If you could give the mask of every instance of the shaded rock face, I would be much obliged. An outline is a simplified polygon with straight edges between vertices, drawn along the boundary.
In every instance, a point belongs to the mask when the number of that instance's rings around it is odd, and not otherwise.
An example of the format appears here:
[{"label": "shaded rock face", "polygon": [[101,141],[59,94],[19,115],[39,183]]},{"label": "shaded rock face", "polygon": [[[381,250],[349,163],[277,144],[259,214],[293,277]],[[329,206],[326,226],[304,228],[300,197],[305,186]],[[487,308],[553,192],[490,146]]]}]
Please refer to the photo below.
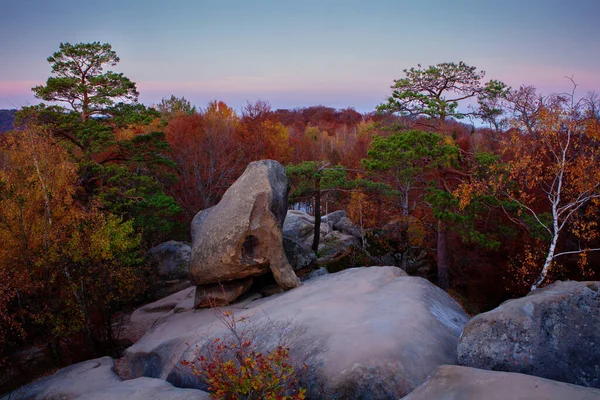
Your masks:
[{"label": "shaded rock face", "polygon": [[251,288],[254,281],[254,278],[248,278],[226,282],[222,284],[199,286],[196,288],[195,295],[195,306],[199,308],[223,306],[231,303]]},{"label": "shaded rock face", "polygon": [[11,393],[1,398],[2,400],[17,399],[62,400],[118,399],[141,400],[149,399],[184,400],[209,400],[209,394],[200,390],[175,388],[170,384],[163,380],[147,378],[140,378],[124,382],[114,373],[114,360],[108,356],[97,359],[89,360],[61,369],[54,374],[22,387]]},{"label": "shaded rock face", "polygon": [[[321,265],[336,261],[351,253],[352,249],[360,247],[361,241],[361,237],[359,229],[346,217],[346,212],[342,210],[327,214],[321,218],[320,232],[319,258],[315,260],[317,264]],[[283,231],[284,239],[288,240],[292,240],[297,243],[296,247],[286,246],[286,253],[290,259],[296,260],[298,258],[297,254],[308,254],[313,253],[311,247],[313,242],[315,219],[314,217],[302,211],[294,210],[289,210],[283,225]],[[298,250],[301,246],[302,250]]]},{"label": "shaded rock face", "polygon": [[218,205],[197,214],[192,222],[192,247],[190,269],[190,281],[199,286],[220,284],[261,275],[271,271],[278,284],[285,289],[297,287],[300,283],[286,257],[283,249],[282,226],[287,210],[288,182],[284,167],[276,161],[264,160],[250,163],[243,174],[225,193]]},{"label": "shaded rock face", "polygon": [[283,242],[284,250],[291,266],[292,266],[295,271],[307,267],[316,262],[317,258],[315,254],[310,247],[297,239],[291,237],[283,236]]},{"label": "shaded rock face", "polygon": [[146,254],[146,259],[152,264],[157,275],[165,280],[187,279],[189,274],[189,267],[191,251],[190,245],[186,243],[171,240],[154,247],[149,250]]},{"label": "shaded rock face", "polygon": [[444,365],[439,367],[433,375],[424,383],[402,400],[471,399],[500,400],[510,399],[515,400],[595,400],[600,398],[600,390],[554,381],[523,374],[504,372],[497,372],[465,367]]},{"label": "shaded rock face", "polygon": [[191,248],[188,243],[175,241],[168,241],[152,248],[146,254],[145,260],[151,265],[153,273],[152,283],[148,291],[151,297],[155,299],[164,297],[182,290],[192,285],[188,280],[189,274],[189,267],[191,252]]},{"label": "shaded rock face", "polygon": [[569,281],[556,283],[537,290],[522,298],[507,301],[497,308],[473,318],[465,328],[458,346],[459,364],[482,369],[517,372],[584,386],[600,388],[600,352],[598,348],[600,341],[600,282],[575,282]]},{"label": "shaded rock face", "polygon": [[169,316],[173,315],[180,312],[193,309],[194,304],[195,288],[190,287],[149,304],[147,304],[137,309],[129,316],[115,322],[113,326],[113,334],[115,339],[121,342],[128,341],[132,344],[136,342],[151,329],[151,327],[160,323]]},{"label": "shaded rock face", "polygon": [[[328,392],[326,398],[397,398],[410,392],[440,365],[455,363],[458,338],[468,318],[456,302],[440,289],[422,278],[408,277],[401,269],[394,267],[362,267],[316,277],[305,282],[301,287],[269,297],[227,307],[220,310],[232,310],[237,318],[245,318],[253,326],[264,327],[270,324],[291,323],[302,333],[301,338],[291,347],[292,354],[314,353],[315,347],[304,347],[307,342],[317,347],[316,356],[308,361],[309,369],[315,373],[320,382],[325,382]],[[193,359],[197,348],[227,332],[214,310],[195,310],[171,315],[125,352],[133,376],[146,376],[166,379],[177,386],[198,387],[187,371],[181,367],[180,361]],[[261,343],[276,344],[262,339]]]}]

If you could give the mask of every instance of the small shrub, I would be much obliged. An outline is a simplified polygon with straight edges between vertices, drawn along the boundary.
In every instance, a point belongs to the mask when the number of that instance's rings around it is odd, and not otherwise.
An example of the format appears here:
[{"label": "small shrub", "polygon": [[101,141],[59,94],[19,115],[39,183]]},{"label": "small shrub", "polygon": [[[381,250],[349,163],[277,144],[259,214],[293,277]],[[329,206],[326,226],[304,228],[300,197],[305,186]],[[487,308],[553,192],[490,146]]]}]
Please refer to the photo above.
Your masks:
[{"label": "small shrub", "polygon": [[250,327],[246,318],[236,318],[230,310],[219,313],[219,318],[226,326],[228,333],[225,337],[218,337],[209,341],[197,351],[192,361],[181,361],[182,365],[190,369],[192,374],[198,377],[207,385],[211,398],[217,399],[234,400],[242,399],[249,400],[298,400],[305,399],[306,390],[300,387],[300,376],[307,368],[306,364],[293,363],[290,354],[290,348],[285,341],[286,327],[278,331],[279,335],[276,345],[271,349],[263,349],[264,341],[264,332]]}]

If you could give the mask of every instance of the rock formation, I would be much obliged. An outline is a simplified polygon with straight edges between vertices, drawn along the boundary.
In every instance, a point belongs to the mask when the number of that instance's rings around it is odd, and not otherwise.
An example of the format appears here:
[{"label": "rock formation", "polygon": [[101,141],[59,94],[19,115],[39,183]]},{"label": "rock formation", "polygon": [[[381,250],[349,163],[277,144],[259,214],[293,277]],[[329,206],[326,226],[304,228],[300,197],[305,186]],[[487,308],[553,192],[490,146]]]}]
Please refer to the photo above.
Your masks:
[{"label": "rock formation", "polygon": [[282,226],[287,210],[288,182],[283,166],[276,161],[264,160],[250,163],[240,178],[226,191],[221,200],[216,206],[198,213],[192,222],[192,250],[190,268],[190,280],[197,286],[196,305],[201,306],[225,304],[232,301],[251,286],[252,278],[271,271],[278,285],[285,289],[295,288],[300,283],[286,257],[283,248]]},{"label": "rock formation", "polygon": [[88,360],[62,369],[52,375],[26,385],[0,399],[5,400],[19,399],[46,400],[58,399],[63,400],[108,400],[112,399],[143,400],[209,400],[208,393],[198,390],[176,388],[163,380],[144,377],[126,381],[122,381],[114,372],[114,360],[109,357],[103,357],[96,359]]},{"label": "rock formation", "polygon": [[507,301],[492,311],[478,315],[471,320],[465,328],[458,346],[459,364],[482,369],[517,372],[600,389],[600,282],[559,282],[535,291],[524,297]]},{"label": "rock formation", "polygon": [[[320,226],[320,231],[319,258],[315,262],[320,265],[323,265],[333,261],[338,260],[351,252],[352,248],[361,246],[361,237],[359,229],[346,217],[346,211],[340,210],[328,214],[322,217],[322,222]],[[291,243],[286,246],[286,253],[290,259],[307,260],[305,254],[313,253],[311,248],[314,234],[314,229],[315,221],[314,217],[302,211],[296,210],[289,210],[283,225],[283,234],[285,240],[294,241],[293,246]],[[299,269],[304,266],[298,266]]]},{"label": "rock formation", "polygon": [[[292,291],[228,307],[238,318],[247,317],[249,330],[256,326],[263,329],[271,324],[291,323],[303,333],[302,338],[292,350],[296,354],[316,353],[316,357],[308,361],[309,366],[331,390],[344,398],[350,393],[362,393],[364,398],[397,398],[408,393],[426,379],[439,365],[455,363],[458,338],[468,318],[456,302],[443,291],[424,279],[407,276],[401,269],[394,267],[362,267],[317,277],[307,281],[300,287]],[[166,379],[177,386],[188,387],[195,385],[180,366],[180,361],[193,359],[197,346],[224,334],[224,326],[213,310],[192,311],[188,310],[167,316],[145,336],[125,352],[133,376],[146,376]]]},{"label": "rock formation", "polygon": [[436,371],[427,381],[402,400],[482,399],[491,400],[580,400],[593,400],[600,399],[600,390],[559,382],[522,374],[514,373],[489,371],[465,367],[444,365],[439,367]]}]

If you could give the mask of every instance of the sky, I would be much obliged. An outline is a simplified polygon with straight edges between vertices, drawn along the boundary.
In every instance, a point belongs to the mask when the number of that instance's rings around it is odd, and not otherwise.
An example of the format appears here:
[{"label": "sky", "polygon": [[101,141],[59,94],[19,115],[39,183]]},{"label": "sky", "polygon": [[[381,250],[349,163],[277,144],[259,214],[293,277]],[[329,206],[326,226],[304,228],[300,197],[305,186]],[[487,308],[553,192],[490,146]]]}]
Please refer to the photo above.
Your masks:
[{"label": "sky", "polygon": [[319,0],[77,0],[0,0],[0,108],[15,108],[40,103],[32,96],[31,87],[44,83],[51,73],[47,57],[57,50],[61,42],[82,43],[97,41],[111,44],[122,61],[112,70],[123,73],[137,84],[141,102],[150,105],[172,95],[183,97],[202,108],[211,100],[222,100],[239,111],[248,101],[267,100],[274,109],[322,105],[338,108],[352,107],[361,112],[369,112],[388,98],[393,80],[402,78],[404,68],[462,61],[486,72],[486,79],[499,79],[513,87],[531,84],[544,93],[570,92],[573,86],[564,76],[573,76],[579,94],[600,89],[600,0]]}]

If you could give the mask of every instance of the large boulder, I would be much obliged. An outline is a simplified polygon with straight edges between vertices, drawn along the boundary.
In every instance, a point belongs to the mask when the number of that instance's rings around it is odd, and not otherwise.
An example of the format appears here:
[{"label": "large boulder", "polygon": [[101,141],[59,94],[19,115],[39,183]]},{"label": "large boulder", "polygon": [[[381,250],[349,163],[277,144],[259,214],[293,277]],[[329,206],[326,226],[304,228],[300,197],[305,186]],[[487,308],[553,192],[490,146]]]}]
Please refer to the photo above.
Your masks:
[{"label": "large boulder", "polygon": [[600,399],[600,390],[588,388],[527,375],[515,373],[489,371],[466,367],[445,365],[439,367],[433,375],[424,383],[402,400],[449,400],[453,399],[518,400],[595,400]]},{"label": "large boulder", "polygon": [[5,400],[19,399],[24,400],[66,400],[117,399],[140,400],[150,399],[163,400],[208,400],[209,396],[207,392],[191,389],[182,389],[176,388],[164,380],[145,378],[140,378],[128,381],[122,381],[114,371],[114,360],[108,356],[96,359],[89,360],[64,368],[49,376],[24,386],[8,394],[0,399]]},{"label": "large boulder", "polygon": [[284,236],[283,239],[283,244],[287,259],[295,271],[301,269],[305,268],[313,264],[318,259],[310,246],[295,238]]},{"label": "large boulder", "polygon": [[226,282],[242,280],[261,275],[271,271],[279,286],[288,289],[298,286],[300,283],[286,257],[283,248],[282,227],[287,209],[288,183],[284,167],[276,161],[264,160],[250,163],[240,178],[227,190],[218,204],[210,209],[198,213],[192,223],[192,248],[190,268],[190,281],[199,286],[209,285],[209,291]]},{"label": "large boulder", "polygon": [[171,240],[158,245],[147,251],[145,259],[152,268],[152,282],[147,292],[151,298],[155,299],[162,298],[191,286],[189,279],[189,267],[191,251],[191,247],[188,243]]},{"label": "large boulder", "polygon": [[458,346],[459,364],[482,369],[517,372],[600,389],[600,282],[559,282],[537,290],[522,298],[507,301],[494,310],[479,315],[472,319],[465,328]]},{"label": "large boulder", "polygon": [[172,240],[158,245],[150,249],[146,254],[146,258],[153,267],[156,274],[163,280],[172,280],[187,279],[189,274],[189,267],[191,251],[191,247],[188,243],[175,241]]},{"label": "large boulder", "polygon": [[361,236],[360,231],[346,216],[346,212],[342,210],[332,212],[322,217],[320,226],[319,259],[313,259],[311,247],[313,242],[315,218],[302,211],[296,210],[289,210],[283,226],[285,249],[292,265],[302,265],[298,269],[316,262],[321,265],[337,262],[352,254],[353,250],[361,247]]},{"label": "large boulder", "polygon": [[352,223],[350,219],[344,216],[340,219],[333,225],[333,229],[347,235],[353,236],[358,238],[362,237],[359,228],[353,223]]},{"label": "large boulder", "polygon": [[312,238],[314,234],[314,227],[315,221],[314,217],[300,210],[288,210],[283,225],[283,233],[284,237],[293,238],[300,241],[304,241],[309,238]]},{"label": "large boulder", "polygon": [[[301,338],[292,344],[292,354],[315,355],[306,360],[310,370],[315,372],[317,380],[325,383],[330,395],[340,398],[397,398],[410,392],[441,364],[455,364],[458,338],[468,318],[458,304],[443,291],[423,278],[409,277],[397,267],[362,267],[317,277],[290,291],[222,309],[232,311],[238,321],[248,321],[248,330],[258,327],[263,331],[271,325],[277,332],[282,324],[292,324],[295,332],[300,332]],[[133,377],[145,376],[166,379],[178,387],[197,387],[197,383],[181,365],[180,361],[193,359],[198,348],[227,332],[219,313],[214,310],[183,311],[169,316],[125,352]],[[276,345],[262,336],[258,339],[263,344]]]}]

